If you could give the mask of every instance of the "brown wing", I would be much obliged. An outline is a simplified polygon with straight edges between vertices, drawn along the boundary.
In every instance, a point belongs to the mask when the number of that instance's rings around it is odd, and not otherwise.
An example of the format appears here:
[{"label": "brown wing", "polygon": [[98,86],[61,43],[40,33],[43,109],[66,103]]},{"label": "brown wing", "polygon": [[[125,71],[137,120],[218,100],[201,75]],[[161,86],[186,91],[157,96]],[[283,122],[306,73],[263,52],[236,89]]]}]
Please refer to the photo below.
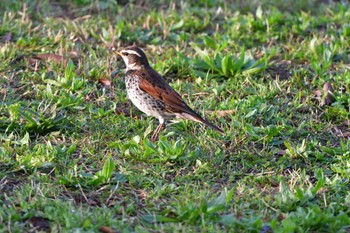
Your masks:
[{"label": "brown wing", "polygon": [[154,98],[159,100],[165,103],[169,111],[174,112],[186,112],[190,114],[197,114],[186,104],[178,93],[170,87],[170,86],[157,72],[150,68],[144,73],[142,73],[143,78],[139,85],[140,89],[148,94]]}]

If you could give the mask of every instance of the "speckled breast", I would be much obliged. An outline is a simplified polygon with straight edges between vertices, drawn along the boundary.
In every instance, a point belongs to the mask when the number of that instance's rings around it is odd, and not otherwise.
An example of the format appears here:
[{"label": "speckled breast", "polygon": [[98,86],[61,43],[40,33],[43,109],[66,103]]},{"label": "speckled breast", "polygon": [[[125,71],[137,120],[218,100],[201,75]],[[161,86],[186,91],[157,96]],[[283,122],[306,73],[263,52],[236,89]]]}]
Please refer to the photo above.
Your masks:
[{"label": "speckled breast", "polygon": [[136,107],[141,111],[147,114],[148,115],[157,117],[161,116],[165,114],[165,107],[164,103],[152,97],[143,91],[139,88],[139,79],[137,76],[133,75],[127,75],[125,78],[126,87],[128,96],[129,98]]}]

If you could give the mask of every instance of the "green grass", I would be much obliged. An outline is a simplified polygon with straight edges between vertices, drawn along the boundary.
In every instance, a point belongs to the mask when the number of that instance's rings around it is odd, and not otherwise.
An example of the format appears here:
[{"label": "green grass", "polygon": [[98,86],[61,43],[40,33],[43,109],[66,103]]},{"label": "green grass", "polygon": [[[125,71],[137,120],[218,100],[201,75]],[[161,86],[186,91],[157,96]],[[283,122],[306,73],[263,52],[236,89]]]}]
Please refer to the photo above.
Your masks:
[{"label": "green grass", "polygon": [[[0,232],[50,231],[55,232],[164,232],[350,232],[350,226],[350,128],[349,124],[350,82],[349,38],[350,34],[350,5],[345,1],[336,3],[324,1],[267,1],[206,1],[196,4],[189,2],[174,3],[169,1],[118,4],[113,1],[16,1],[6,0],[1,3],[0,52]],[[124,65],[111,50],[112,46],[118,49],[134,43],[145,49],[151,63],[184,98],[188,104],[224,130],[225,136],[196,123],[184,121],[168,125],[155,144],[148,140],[158,121],[141,114],[127,99],[124,81]],[[324,93],[323,86],[327,81],[333,86],[332,94]],[[111,87],[101,84],[102,79],[111,80]],[[320,96],[314,93],[321,89]]]}]

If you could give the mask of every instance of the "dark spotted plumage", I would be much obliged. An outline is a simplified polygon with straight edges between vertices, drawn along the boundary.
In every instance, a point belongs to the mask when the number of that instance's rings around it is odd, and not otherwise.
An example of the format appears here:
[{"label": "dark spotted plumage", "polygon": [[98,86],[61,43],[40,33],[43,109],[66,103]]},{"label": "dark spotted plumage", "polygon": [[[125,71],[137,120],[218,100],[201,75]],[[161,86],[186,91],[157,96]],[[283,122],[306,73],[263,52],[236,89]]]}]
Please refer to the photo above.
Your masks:
[{"label": "dark spotted plumage", "polygon": [[128,96],[134,105],[143,112],[148,115],[156,117],[159,119],[160,123],[152,136],[152,141],[157,140],[160,131],[163,129],[166,119],[179,118],[187,119],[202,123],[210,127],[223,134],[224,132],[216,126],[204,119],[187,105],[178,93],[170,87],[170,86],[162,77],[162,76],[150,67],[145,53],[139,48],[135,46],[129,46],[117,53],[123,58],[126,65],[126,73],[125,80]]}]

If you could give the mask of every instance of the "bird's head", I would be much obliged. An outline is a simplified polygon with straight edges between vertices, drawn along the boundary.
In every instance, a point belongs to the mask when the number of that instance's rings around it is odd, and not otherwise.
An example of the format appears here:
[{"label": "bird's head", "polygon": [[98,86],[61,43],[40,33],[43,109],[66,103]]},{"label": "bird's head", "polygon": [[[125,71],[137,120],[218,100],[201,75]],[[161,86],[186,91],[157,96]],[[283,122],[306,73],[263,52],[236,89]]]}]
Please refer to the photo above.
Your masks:
[{"label": "bird's head", "polygon": [[136,46],[131,46],[127,47],[116,53],[122,57],[126,65],[126,69],[129,70],[137,70],[149,65],[147,58],[145,54],[141,49]]}]

